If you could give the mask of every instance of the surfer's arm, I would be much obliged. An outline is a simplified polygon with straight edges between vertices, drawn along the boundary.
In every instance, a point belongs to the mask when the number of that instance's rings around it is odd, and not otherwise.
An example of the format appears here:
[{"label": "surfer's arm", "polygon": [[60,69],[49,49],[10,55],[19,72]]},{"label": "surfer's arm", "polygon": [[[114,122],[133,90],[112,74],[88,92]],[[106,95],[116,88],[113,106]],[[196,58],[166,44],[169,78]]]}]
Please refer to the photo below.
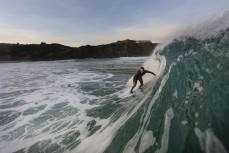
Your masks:
[{"label": "surfer's arm", "polygon": [[156,74],[150,71],[146,70],[146,73],[150,73],[156,76]]}]

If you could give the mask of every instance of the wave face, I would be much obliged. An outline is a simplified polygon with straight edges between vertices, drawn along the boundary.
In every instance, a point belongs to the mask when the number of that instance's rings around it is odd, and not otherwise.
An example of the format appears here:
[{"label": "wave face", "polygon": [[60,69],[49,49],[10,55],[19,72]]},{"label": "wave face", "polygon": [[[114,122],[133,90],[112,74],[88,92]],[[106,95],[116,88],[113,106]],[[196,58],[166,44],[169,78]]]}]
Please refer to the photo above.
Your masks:
[{"label": "wave face", "polygon": [[[164,73],[164,75],[170,74],[164,87],[155,103],[155,110],[151,110],[152,116],[156,116],[160,119],[162,115],[158,117],[157,113],[162,114],[161,112],[171,107],[175,114],[170,127],[169,141],[168,145],[167,152],[226,152],[229,148],[229,122],[227,118],[229,114],[229,28],[227,28],[222,30],[215,36],[199,39],[195,37],[183,37],[180,39],[175,40],[160,51],[161,55],[166,57],[166,67]],[[158,126],[157,128],[152,128],[152,131],[156,131],[155,134],[156,139],[160,144],[156,147],[154,144],[151,148],[153,152],[159,147],[163,148],[162,141],[163,137],[160,133],[162,129]],[[151,118],[151,126],[155,125],[154,121],[157,122],[159,120]],[[156,124],[162,125],[163,121]],[[211,134],[207,133],[211,130]],[[157,129],[161,129],[158,132]]]},{"label": "wave face", "polygon": [[[133,79],[127,80],[142,63],[147,58],[130,58],[108,59],[101,60],[93,59],[86,60],[25,63],[1,63],[1,89],[0,122],[1,126],[0,141],[0,149],[6,152],[65,152],[88,153],[147,153],[151,152],[160,153],[225,153],[229,151],[229,49],[229,25],[222,28],[217,28],[212,35],[198,36],[199,32],[193,32],[179,37],[154,54],[143,64],[145,68],[156,73],[156,77],[148,74],[143,77],[145,87],[141,90],[136,88],[133,95],[128,95]],[[216,19],[218,23],[228,17],[228,12],[220,20]]]},{"label": "wave face", "polygon": [[[209,29],[214,31],[209,32],[209,34],[204,35],[207,31],[200,33],[201,28],[194,29],[177,38],[153,55],[143,66],[157,73],[157,77],[146,76],[143,80],[147,80],[143,91],[137,90],[133,97],[124,98],[121,100],[122,106],[116,109],[112,114],[108,124],[99,132],[95,135],[82,142],[75,151],[82,152],[93,152],[118,153],[122,152],[127,153],[146,153],[150,152],[163,153],[181,153],[185,152],[196,153],[202,152],[213,153],[226,153],[229,149],[229,121],[228,119],[229,111],[229,25],[226,23],[229,16],[227,11],[223,16],[212,22]],[[132,79],[130,79],[124,92],[128,92],[130,88]],[[217,23],[221,24],[223,20],[228,26],[216,26]],[[207,27],[206,23],[203,28]]]},{"label": "wave face", "polygon": [[[118,124],[123,124],[117,131],[111,142],[105,150],[106,153],[113,152],[119,153],[120,152],[161,152],[174,153],[189,152],[226,153],[229,149],[229,122],[228,118],[229,114],[229,23],[228,26],[223,25],[223,29],[217,27],[212,34],[206,35],[194,32],[182,36],[174,40],[162,49],[157,52],[160,54],[154,54],[152,59],[144,65],[149,67],[153,65],[155,60],[159,59],[161,65],[165,64],[158,72],[158,76],[152,83],[148,83],[144,91],[144,98],[138,95],[127,102],[134,103],[137,101],[135,108],[140,105],[134,112],[132,116]],[[220,21],[225,21],[229,17],[228,12],[211,24],[216,25]]]}]

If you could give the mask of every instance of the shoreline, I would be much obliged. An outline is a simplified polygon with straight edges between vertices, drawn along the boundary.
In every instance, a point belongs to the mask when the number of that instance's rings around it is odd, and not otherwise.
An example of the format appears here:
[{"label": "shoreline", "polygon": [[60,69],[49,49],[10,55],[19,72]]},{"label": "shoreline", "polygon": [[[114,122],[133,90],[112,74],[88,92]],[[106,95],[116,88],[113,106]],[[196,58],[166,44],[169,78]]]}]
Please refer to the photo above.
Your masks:
[{"label": "shoreline", "polygon": [[127,58],[145,58],[150,57],[150,55],[148,56],[126,56],[116,57],[112,57],[108,58],[110,57],[102,58],[88,58],[74,59],[70,59],[54,60],[40,60],[36,61],[30,60],[8,60],[10,61],[6,60],[7,61],[0,60],[0,64],[7,63],[14,63],[29,62],[44,62],[59,61],[65,61],[80,60],[95,60],[99,59],[103,60],[110,59]]}]

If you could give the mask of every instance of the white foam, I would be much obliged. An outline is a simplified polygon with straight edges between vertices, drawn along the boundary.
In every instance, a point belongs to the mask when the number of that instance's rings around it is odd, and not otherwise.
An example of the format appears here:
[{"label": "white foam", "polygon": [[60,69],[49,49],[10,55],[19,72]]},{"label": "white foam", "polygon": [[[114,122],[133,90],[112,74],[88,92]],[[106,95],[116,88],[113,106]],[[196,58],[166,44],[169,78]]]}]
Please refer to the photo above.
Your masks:
[{"label": "white foam", "polygon": [[153,132],[151,131],[144,131],[144,133],[142,134],[140,146],[139,151],[139,153],[143,153],[145,150],[151,146],[153,146],[156,140],[157,139],[153,136]]},{"label": "white foam", "polygon": [[[54,142],[59,140],[54,138],[63,134],[73,130],[81,133],[80,137],[84,138],[91,132],[86,128],[88,122],[92,120],[92,118],[87,116],[85,110],[95,107],[97,104],[80,103],[82,99],[91,100],[101,98],[87,94],[79,90],[79,83],[88,81],[93,82],[99,82],[114,76],[108,73],[95,73],[84,70],[79,71],[74,62],[70,62],[66,63],[62,61],[53,61],[51,62],[10,63],[5,63],[1,64],[1,70],[0,77],[4,84],[0,84],[1,92],[7,93],[20,91],[23,90],[30,90],[37,89],[29,93],[22,93],[18,96],[13,94],[9,99],[0,99],[0,104],[7,103],[7,104],[22,100],[24,104],[20,106],[1,109],[1,111],[10,111],[22,113],[30,108],[46,105],[44,109],[37,112],[31,115],[21,115],[9,124],[0,127],[0,131],[4,130],[5,131],[0,133],[0,138],[4,135],[8,135],[23,126],[26,126],[25,131],[19,138],[11,140],[8,142],[4,141],[0,142],[0,150],[6,153],[16,151],[22,148],[28,147],[39,141],[52,139]],[[72,116],[71,115],[60,119],[54,118],[54,119],[45,121],[44,127],[34,127],[32,121],[37,118],[57,104],[63,102],[68,102],[68,105],[78,110],[77,114]],[[71,124],[78,120],[78,123],[70,128],[66,127],[53,133],[52,131],[64,124]],[[99,125],[107,125],[110,120],[101,120],[98,118],[93,118],[97,123]],[[53,126],[48,132],[43,132],[41,131],[51,126]],[[33,137],[25,139],[24,138],[32,133]],[[33,128],[28,129],[28,125],[32,126]],[[59,126],[54,126],[52,125],[59,124]]]},{"label": "white foam", "polygon": [[194,130],[195,133],[198,138],[200,145],[202,151],[208,153],[227,153],[227,152],[224,146],[221,141],[217,138],[211,129],[206,129],[205,132],[203,132],[198,128],[196,127]]},{"label": "white foam", "polygon": [[173,96],[176,98],[178,98],[178,91],[175,89],[173,93]]},{"label": "white foam", "polygon": [[188,121],[184,120],[182,121],[181,122],[182,125],[187,125],[188,123]]},{"label": "white foam", "polygon": [[134,60],[138,59],[145,60],[150,57],[148,56],[144,56],[146,57],[120,57],[121,60]]},{"label": "white foam", "polygon": [[192,88],[196,89],[201,93],[203,91],[203,87],[199,84],[201,83],[195,82],[194,85],[194,87]]},{"label": "white foam", "polygon": [[199,141],[200,146],[202,151],[205,151],[205,145],[204,134],[201,130],[200,132],[200,129],[196,127],[195,129],[194,127],[194,131]]},{"label": "white foam", "polygon": [[197,111],[195,114],[195,118],[198,118],[199,114]]},{"label": "white foam", "polygon": [[166,153],[168,148],[169,136],[171,122],[172,118],[173,120],[174,114],[172,107],[171,107],[166,111],[165,118],[164,133],[163,132],[161,143],[161,148],[157,150],[156,149],[156,153]]},{"label": "white foam", "polygon": [[195,124],[196,128],[198,126],[198,122],[196,120]]}]

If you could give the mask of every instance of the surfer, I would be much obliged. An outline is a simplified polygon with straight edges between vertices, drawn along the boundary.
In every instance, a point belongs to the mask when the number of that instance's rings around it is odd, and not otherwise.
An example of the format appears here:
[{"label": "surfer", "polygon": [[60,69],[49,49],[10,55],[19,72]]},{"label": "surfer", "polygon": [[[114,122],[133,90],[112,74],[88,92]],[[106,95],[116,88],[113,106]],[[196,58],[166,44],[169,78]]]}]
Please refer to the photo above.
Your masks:
[{"label": "surfer", "polygon": [[152,72],[144,69],[144,67],[140,67],[140,68],[136,73],[133,78],[133,85],[131,89],[130,93],[133,93],[133,90],[137,84],[137,81],[139,81],[141,85],[139,87],[141,88],[143,86],[143,82],[142,77],[145,73],[150,73],[156,76],[157,75]]}]

